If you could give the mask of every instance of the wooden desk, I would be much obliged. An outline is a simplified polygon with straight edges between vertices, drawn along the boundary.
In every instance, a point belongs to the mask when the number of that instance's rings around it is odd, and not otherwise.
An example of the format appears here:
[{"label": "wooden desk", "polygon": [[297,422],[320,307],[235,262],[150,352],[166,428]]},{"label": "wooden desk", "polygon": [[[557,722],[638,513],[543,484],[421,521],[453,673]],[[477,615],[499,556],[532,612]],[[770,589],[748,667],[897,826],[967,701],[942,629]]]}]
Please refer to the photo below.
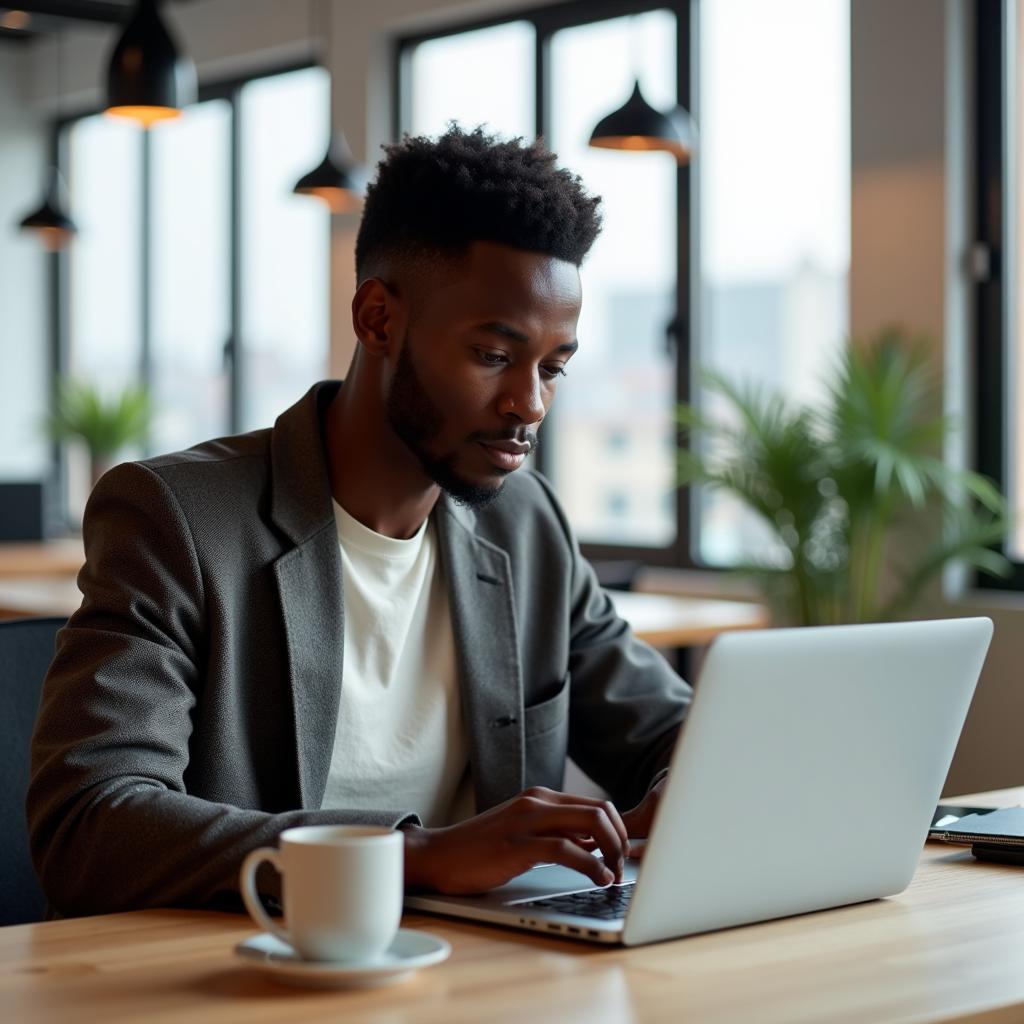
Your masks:
[{"label": "wooden desk", "polygon": [[757,603],[676,595],[641,592],[608,591],[619,615],[630,623],[636,635],[656,647],[687,647],[709,644],[718,634],[729,631],[763,628],[769,625],[769,616],[766,607]]},{"label": "wooden desk", "polygon": [[[632,949],[612,949],[421,915],[407,915],[403,925],[442,934],[453,946],[452,959],[392,988],[345,992],[304,991],[280,986],[234,958],[232,945],[255,930],[245,917],[190,911],[148,911],[0,929],[0,1019],[13,1022],[214,1022],[339,1021],[384,1024],[508,1022],[614,1024],[652,1021],[763,1024],[965,1021],[1007,1024],[1024,1020],[1024,869],[975,863],[966,849],[929,844],[910,888],[890,899]],[[1024,801],[1023,789],[956,799],[992,805]]]},{"label": "wooden desk", "polygon": [[41,542],[0,542],[0,579],[11,577],[64,577],[76,575],[84,562],[83,542],[79,537]]},{"label": "wooden desk", "polygon": [[76,576],[84,561],[84,551],[81,539],[75,538],[34,543],[24,542],[0,542],[0,618],[51,616],[69,616],[81,603],[81,595],[75,583]]}]

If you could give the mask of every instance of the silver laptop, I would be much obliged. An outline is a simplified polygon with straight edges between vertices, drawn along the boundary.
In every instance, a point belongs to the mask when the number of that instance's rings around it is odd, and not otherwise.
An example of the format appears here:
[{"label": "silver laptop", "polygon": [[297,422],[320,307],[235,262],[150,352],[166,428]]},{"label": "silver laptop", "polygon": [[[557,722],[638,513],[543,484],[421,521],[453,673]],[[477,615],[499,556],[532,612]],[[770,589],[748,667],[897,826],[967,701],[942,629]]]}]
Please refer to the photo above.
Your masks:
[{"label": "silver laptop", "polygon": [[695,692],[694,703],[675,750],[656,819],[641,861],[628,860],[623,884],[597,889],[586,875],[555,865],[540,865],[487,894],[469,897],[422,894],[406,897],[407,908],[609,943],[640,944],[889,896],[903,891],[913,876],[992,635],[989,618],[757,631],[723,635],[710,647]]}]

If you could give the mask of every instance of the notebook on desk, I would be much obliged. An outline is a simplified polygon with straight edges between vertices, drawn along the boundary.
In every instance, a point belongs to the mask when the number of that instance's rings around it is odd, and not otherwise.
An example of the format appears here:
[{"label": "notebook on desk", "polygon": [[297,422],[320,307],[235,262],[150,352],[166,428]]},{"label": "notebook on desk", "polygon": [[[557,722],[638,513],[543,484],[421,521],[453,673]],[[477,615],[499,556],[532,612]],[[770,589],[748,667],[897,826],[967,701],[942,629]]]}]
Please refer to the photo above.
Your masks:
[{"label": "notebook on desk", "polygon": [[628,862],[624,884],[596,889],[588,877],[557,865],[540,865],[491,892],[467,898],[423,893],[406,897],[408,908],[603,942],[633,945],[888,896],[902,891],[913,876],[992,635],[991,620],[976,619],[759,631],[723,635],[711,645],[695,690],[695,700],[676,747],[643,860]]}]

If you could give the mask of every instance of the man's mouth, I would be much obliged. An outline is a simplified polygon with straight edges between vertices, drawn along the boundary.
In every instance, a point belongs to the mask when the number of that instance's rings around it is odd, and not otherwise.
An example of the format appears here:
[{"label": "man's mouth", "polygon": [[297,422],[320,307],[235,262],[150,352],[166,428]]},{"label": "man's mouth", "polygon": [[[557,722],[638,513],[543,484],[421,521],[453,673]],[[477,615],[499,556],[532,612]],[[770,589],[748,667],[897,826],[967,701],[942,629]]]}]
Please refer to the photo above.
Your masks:
[{"label": "man's mouth", "polygon": [[520,466],[531,449],[531,444],[513,441],[496,441],[494,442],[479,442],[492,464],[501,469],[507,471],[515,470]]}]

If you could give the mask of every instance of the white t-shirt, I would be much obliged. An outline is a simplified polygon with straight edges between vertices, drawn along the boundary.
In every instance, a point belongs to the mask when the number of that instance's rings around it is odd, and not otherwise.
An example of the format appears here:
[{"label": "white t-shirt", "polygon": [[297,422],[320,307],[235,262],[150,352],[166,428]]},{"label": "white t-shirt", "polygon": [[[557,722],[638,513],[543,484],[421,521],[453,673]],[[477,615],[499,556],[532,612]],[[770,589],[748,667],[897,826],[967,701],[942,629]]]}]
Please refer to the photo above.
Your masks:
[{"label": "white t-shirt", "polygon": [[344,605],[344,664],[336,735],[322,807],[416,811],[426,826],[446,825],[473,814],[467,743],[461,715],[454,644],[447,593],[432,517],[428,518],[413,538],[400,540],[380,535],[358,521],[333,502],[341,551]]}]

